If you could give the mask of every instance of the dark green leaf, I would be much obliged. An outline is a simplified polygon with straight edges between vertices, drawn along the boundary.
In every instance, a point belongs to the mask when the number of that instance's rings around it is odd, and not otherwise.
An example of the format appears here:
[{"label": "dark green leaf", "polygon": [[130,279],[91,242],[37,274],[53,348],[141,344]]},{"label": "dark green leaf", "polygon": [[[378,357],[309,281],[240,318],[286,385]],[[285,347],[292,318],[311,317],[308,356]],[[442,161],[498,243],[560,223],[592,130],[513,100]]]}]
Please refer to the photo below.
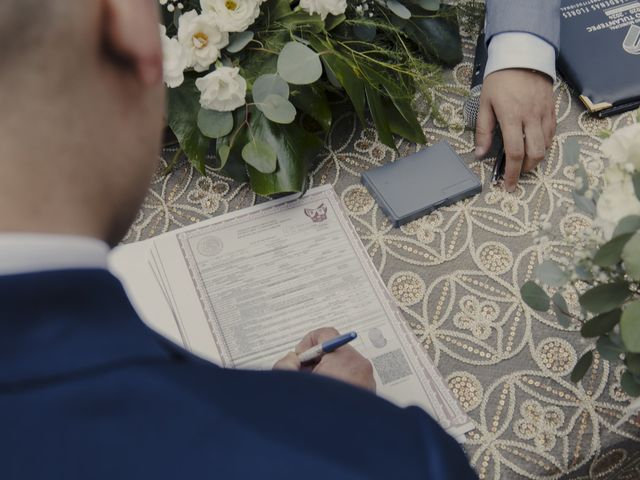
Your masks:
[{"label": "dark green leaf", "polygon": [[355,111],[362,122],[365,123],[365,107],[366,103],[365,88],[365,82],[360,78],[356,74],[349,65],[336,54],[329,53],[322,56],[322,60],[325,66],[338,81],[347,94],[353,105]]},{"label": "dark green leaf", "polygon": [[591,366],[593,361],[593,351],[588,351],[579,359],[572,371],[570,378],[573,383],[577,383],[582,380],[585,375]]},{"label": "dark green leaf", "polygon": [[392,133],[387,116],[386,116],[381,96],[374,86],[367,83],[365,85],[365,91],[368,105],[377,130],[380,141],[384,144],[394,149],[396,148]]},{"label": "dark green leaf", "polygon": [[636,353],[640,353],[640,301],[635,301],[626,306],[623,311],[620,323],[620,331],[623,342],[626,348],[631,352]]},{"label": "dark green leaf", "polygon": [[322,76],[323,70],[319,55],[311,49],[302,43],[293,41],[286,44],[281,51],[278,57],[277,66],[278,73],[286,82],[296,85],[304,85],[314,83]]},{"label": "dark green leaf", "polygon": [[271,174],[264,174],[249,165],[248,169],[251,186],[257,194],[267,196],[284,193],[299,192],[303,190],[306,177],[311,159],[321,146],[320,140],[314,135],[294,124],[288,125],[280,125],[272,123],[261,112],[256,112],[251,121],[251,134],[256,138],[270,145],[276,153],[278,164],[277,170]]},{"label": "dark green leaf", "polygon": [[222,169],[224,168],[228,160],[230,154],[231,148],[226,144],[222,144],[218,146],[217,147],[217,151],[218,157],[220,161],[220,165],[219,168]]},{"label": "dark green leaf", "polygon": [[[451,67],[457,65],[462,59],[462,43],[456,16],[451,15],[441,16],[435,16],[427,15],[420,7],[414,6],[409,6],[412,16],[404,25],[404,31],[418,46],[427,57]],[[445,10],[444,5],[442,10]]]},{"label": "dark green leaf", "polygon": [[346,16],[344,14],[336,16],[332,15],[328,15],[326,19],[325,20],[325,28],[328,32],[334,29],[340,25],[346,20]]},{"label": "dark green leaf", "polygon": [[640,354],[632,353],[626,353],[625,358],[625,363],[629,370],[636,375],[640,375]]},{"label": "dark green leaf", "polygon": [[564,152],[564,162],[569,166],[574,165],[579,163],[579,158],[581,149],[578,142],[575,138],[571,138],[566,140],[563,146]]},{"label": "dark green leaf", "polygon": [[596,343],[596,347],[601,356],[605,359],[609,361],[614,362],[618,360],[621,353],[623,353],[623,348],[611,340],[609,336],[605,335],[600,337]]},{"label": "dark green leaf", "polygon": [[552,287],[559,287],[564,285],[568,282],[569,278],[568,274],[555,262],[548,260],[540,264],[536,269],[536,277],[543,283]]},{"label": "dark green leaf", "polygon": [[376,37],[377,31],[376,27],[372,25],[365,25],[357,24],[353,26],[353,32],[356,38],[363,41],[367,42],[371,42]]},{"label": "dark green leaf", "polygon": [[332,114],[330,106],[325,93],[324,89],[314,83],[313,85],[296,87],[291,96],[290,101],[295,105],[297,109],[305,113],[315,120],[325,131],[330,129],[332,121]]},{"label": "dark green leaf", "polygon": [[628,275],[635,280],[640,280],[640,232],[637,232],[632,236],[624,246],[621,256],[624,263],[625,270]]},{"label": "dark green leaf", "polygon": [[385,100],[384,102],[388,117],[390,127],[392,132],[414,143],[421,144],[427,143],[424,132],[415,112],[412,107],[410,101],[403,99],[397,98],[389,94],[390,100]]},{"label": "dark green leaf", "polygon": [[628,216],[620,220],[613,233],[613,237],[617,237],[625,234],[629,234],[636,233],[640,228],[640,216]]},{"label": "dark green leaf", "polygon": [[529,307],[536,311],[545,312],[549,310],[551,300],[547,293],[538,285],[532,281],[528,281],[521,287],[521,294],[524,301]]},{"label": "dark green leaf", "polygon": [[621,387],[625,393],[631,397],[636,397],[640,396],[640,386],[633,376],[629,371],[625,371],[621,377]]},{"label": "dark green leaf", "polygon": [[318,14],[311,15],[307,12],[300,10],[298,11],[294,11],[279,19],[279,23],[289,28],[294,28],[302,26],[307,30],[316,33],[320,33],[325,27],[325,23]]},{"label": "dark green leaf", "polygon": [[557,318],[558,322],[562,327],[566,328],[570,326],[572,322],[572,317],[569,311],[569,308],[563,296],[558,292],[553,295],[552,300],[552,309]]},{"label": "dark green leaf", "polygon": [[198,117],[201,107],[199,101],[200,93],[196,87],[194,78],[187,77],[182,85],[178,88],[168,89],[168,123],[183,150],[194,167],[204,175],[208,148],[211,140],[204,136],[198,127]]},{"label": "dark green leaf", "polygon": [[245,161],[261,173],[272,173],[276,170],[277,164],[277,157],[270,145],[259,140],[253,140],[244,147],[242,151],[242,156]]},{"label": "dark green leaf", "polygon": [[582,337],[591,338],[599,337],[608,333],[617,325],[621,318],[622,312],[619,308],[610,312],[605,313],[592,318],[583,325],[581,329]]},{"label": "dark green leaf", "polygon": [[595,314],[605,313],[620,307],[631,295],[629,289],[629,285],[625,282],[616,282],[597,286],[589,290],[580,296],[580,304],[588,311]]},{"label": "dark green leaf", "polygon": [[631,238],[633,234],[625,234],[614,238],[600,247],[596,253],[593,260],[594,264],[603,267],[609,267],[615,265],[620,262],[623,250],[625,246]]},{"label": "dark green leaf", "polygon": [[210,138],[215,139],[223,137],[229,134],[233,129],[233,116],[232,112],[220,112],[201,108],[198,114],[197,123],[199,128],[203,135]]}]

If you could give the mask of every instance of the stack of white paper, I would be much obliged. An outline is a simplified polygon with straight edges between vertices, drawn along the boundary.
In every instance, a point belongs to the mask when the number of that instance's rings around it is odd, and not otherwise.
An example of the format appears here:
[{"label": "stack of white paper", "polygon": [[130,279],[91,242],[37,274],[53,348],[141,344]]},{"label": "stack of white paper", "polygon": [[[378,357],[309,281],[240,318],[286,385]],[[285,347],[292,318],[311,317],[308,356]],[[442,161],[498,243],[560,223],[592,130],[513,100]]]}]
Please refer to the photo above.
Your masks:
[{"label": "stack of white paper", "polygon": [[182,229],[144,242],[121,247],[111,257],[112,271],[120,277],[141,317],[155,330],[191,351],[220,365],[233,368],[268,369],[298,343],[307,332],[322,327],[336,327],[340,332],[356,331],[360,336],[351,344],[373,363],[379,394],[400,406],[415,405],[422,407],[460,441],[473,425],[453,397],[439,373],[406,325],[342,208],[334,190],[329,186],[310,190],[303,198],[287,198],[270,202]]}]

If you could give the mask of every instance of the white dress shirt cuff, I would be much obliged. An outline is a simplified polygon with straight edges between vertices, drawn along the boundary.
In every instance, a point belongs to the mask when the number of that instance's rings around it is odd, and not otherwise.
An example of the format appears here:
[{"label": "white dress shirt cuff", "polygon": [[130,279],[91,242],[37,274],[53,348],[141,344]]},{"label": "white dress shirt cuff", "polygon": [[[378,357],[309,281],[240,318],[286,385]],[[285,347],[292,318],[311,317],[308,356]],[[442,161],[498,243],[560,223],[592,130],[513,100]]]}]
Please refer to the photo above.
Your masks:
[{"label": "white dress shirt cuff", "polygon": [[549,76],[555,84],[556,78],[556,70],[555,66],[556,54],[554,47],[544,40],[532,34],[521,32],[506,32],[494,36],[489,43],[488,52],[488,60],[484,74],[485,78],[496,71],[515,68],[521,68],[539,71]]}]

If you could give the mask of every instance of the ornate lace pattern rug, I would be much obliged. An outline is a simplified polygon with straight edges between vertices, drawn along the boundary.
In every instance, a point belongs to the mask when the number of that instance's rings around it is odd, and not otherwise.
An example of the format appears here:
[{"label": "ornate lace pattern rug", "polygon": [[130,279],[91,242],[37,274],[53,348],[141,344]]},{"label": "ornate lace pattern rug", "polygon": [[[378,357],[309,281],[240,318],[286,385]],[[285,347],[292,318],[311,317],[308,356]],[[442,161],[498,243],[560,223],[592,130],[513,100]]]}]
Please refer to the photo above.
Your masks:
[{"label": "ornate lace pattern rug", "polygon": [[[491,163],[473,160],[473,133],[451,124],[463,125],[462,108],[472,69],[474,42],[466,39],[464,61],[447,75],[447,85],[438,91],[444,124],[427,115],[422,122],[430,143],[447,139],[482,179],[485,191],[474,199],[447,207],[399,229],[393,229],[361,184],[359,174],[417,149],[416,145],[401,144],[398,153],[379,143],[372,126],[360,126],[353,114],[346,113],[336,118],[310,179],[311,186],[331,183],[341,198],[361,238],[419,341],[436,363],[458,400],[474,421],[476,429],[468,434],[467,453],[480,478],[612,478],[625,479],[640,478],[640,421],[636,416],[620,428],[613,428],[629,400],[618,386],[620,370],[597,358],[589,375],[578,385],[570,383],[569,374],[575,362],[589,346],[581,340],[577,326],[565,330],[549,315],[540,315],[524,306],[518,289],[532,275],[544,252],[562,252],[564,240],[591,225],[589,218],[570,209],[574,170],[562,162],[563,146],[568,138],[578,138],[585,150],[581,160],[594,182],[599,182],[605,164],[598,151],[601,129],[617,129],[634,121],[631,113],[603,121],[588,117],[565,83],[555,85],[559,129],[547,161],[534,173],[526,176],[514,195],[490,185]],[[126,241],[143,239],[262,201],[247,188],[211,171],[204,177],[182,162],[167,177],[161,173],[167,164],[164,159],[145,203]],[[535,244],[533,234],[546,217],[553,223],[553,233]],[[167,149],[164,156],[168,159],[175,153]]]}]

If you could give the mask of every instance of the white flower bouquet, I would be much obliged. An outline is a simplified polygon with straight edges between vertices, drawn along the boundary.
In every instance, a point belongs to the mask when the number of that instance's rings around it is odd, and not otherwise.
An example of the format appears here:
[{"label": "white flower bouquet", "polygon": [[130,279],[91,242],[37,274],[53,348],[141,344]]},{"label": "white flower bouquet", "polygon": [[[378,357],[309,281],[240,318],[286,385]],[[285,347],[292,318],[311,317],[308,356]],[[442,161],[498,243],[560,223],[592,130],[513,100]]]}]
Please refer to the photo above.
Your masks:
[{"label": "white flower bouquet", "polygon": [[[524,301],[535,310],[545,312],[552,309],[562,326],[578,325],[583,337],[595,340],[594,348],[588,350],[577,362],[571,376],[572,381],[579,382],[592,365],[595,349],[603,359],[624,365],[624,371],[620,379],[622,389],[631,397],[640,397],[640,111],[636,123],[607,134],[608,138],[602,143],[601,152],[611,161],[604,172],[601,187],[593,187],[594,182],[578,161],[581,152],[576,141],[565,145],[567,163],[573,164],[575,171],[575,189],[573,196],[577,207],[594,218],[594,230],[584,232],[575,245],[568,245],[575,254],[563,261],[545,260],[536,270],[537,279],[548,288],[543,288],[534,281],[526,282],[521,291]],[[578,299],[576,306],[566,300],[571,297]]]},{"label": "white flower bouquet", "polygon": [[305,179],[323,135],[332,124],[331,95],[341,95],[347,97],[362,121],[369,112],[382,143],[395,148],[394,134],[420,144],[426,141],[412,102],[420,91],[427,92],[438,83],[438,66],[458,64],[462,57],[456,7],[441,5],[439,0],[159,0],[163,10],[162,38],[164,55],[165,82],[168,88],[168,125],[183,152],[202,174],[206,165],[225,172],[239,181],[248,181],[257,193],[264,195],[303,191]]}]

